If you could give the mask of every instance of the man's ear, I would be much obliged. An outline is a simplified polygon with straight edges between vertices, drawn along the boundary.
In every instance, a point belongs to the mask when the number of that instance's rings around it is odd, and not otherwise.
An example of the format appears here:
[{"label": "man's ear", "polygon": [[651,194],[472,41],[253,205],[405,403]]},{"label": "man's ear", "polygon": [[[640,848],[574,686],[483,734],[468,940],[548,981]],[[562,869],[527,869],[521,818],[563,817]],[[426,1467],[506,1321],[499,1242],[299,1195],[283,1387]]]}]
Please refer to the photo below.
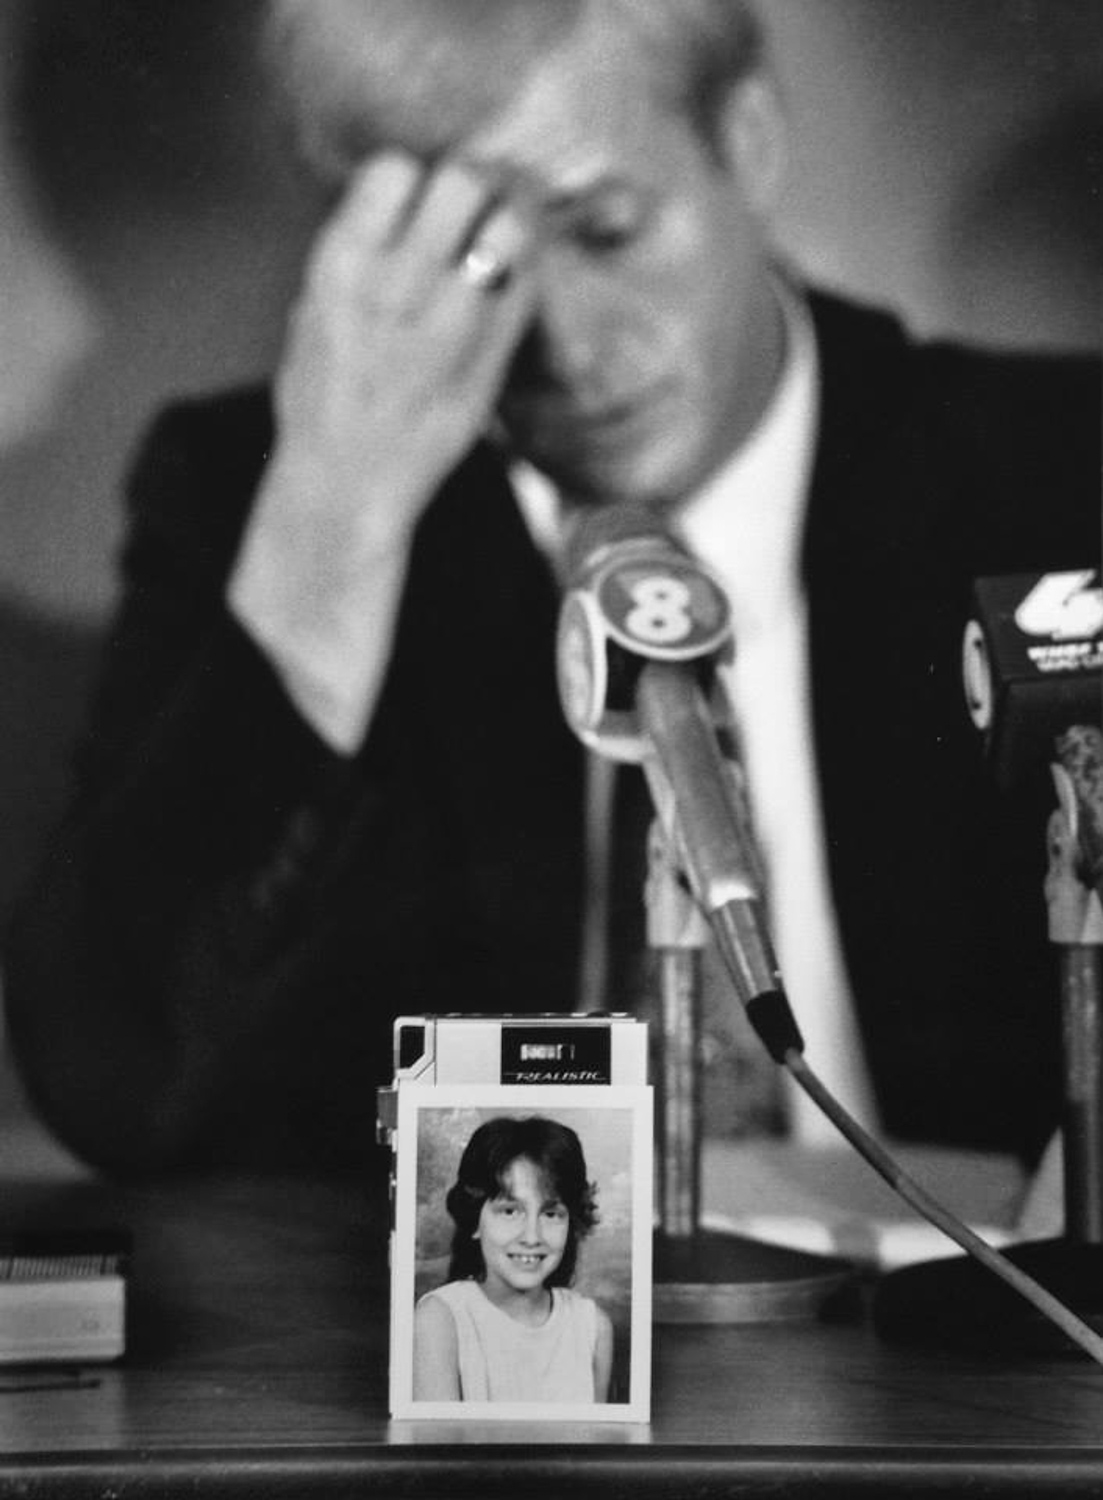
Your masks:
[{"label": "man's ear", "polygon": [[783,186],[788,163],[788,133],[780,96],[775,82],[766,74],[754,73],[734,84],[724,107],[722,126],[727,153],[747,200],[756,213],[764,216],[775,207]]}]

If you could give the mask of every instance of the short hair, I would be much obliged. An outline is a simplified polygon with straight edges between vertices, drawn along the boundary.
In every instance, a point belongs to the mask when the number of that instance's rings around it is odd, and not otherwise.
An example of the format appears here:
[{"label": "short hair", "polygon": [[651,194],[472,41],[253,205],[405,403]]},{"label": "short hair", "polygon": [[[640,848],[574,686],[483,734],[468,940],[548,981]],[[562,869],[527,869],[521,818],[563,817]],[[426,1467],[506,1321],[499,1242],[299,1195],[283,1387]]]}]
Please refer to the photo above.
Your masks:
[{"label": "short hair", "polygon": [[730,86],[762,63],[762,32],[749,0],[268,0],[264,44],[271,72],[290,107],[305,157],[322,175],[340,180],[371,154],[387,146],[406,146],[430,157],[446,149],[511,100],[532,66],[563,40],[595,6],[617,13],[653,59],[658,87],[712,145],[716,144],[715,124]]},{"label": "short hair", "polygon": [[486,1270],[481,1248],[475,1236],[483,1206],[508,1190],[509,1169],[519,1159],[529,1160],[536,1168],[548,1194],[566,1207],[569,1219],[567,1242],[560,1262],[546,1282],[550,1286],[568,1286],[574,1277],[579,1241],[590,1233],[597,1221],[596,1188],[588,1179],[586,1163],[579,1136],[569,1127],[551,1118],[533,1116],[524,1118],[497,1117],[483,1123],[473,1133],[462,1154],[456,1180],[446,1196],[446,1206],[455,1226],[449,1271],[449,1280],[473,1279],[483,1281]]}]

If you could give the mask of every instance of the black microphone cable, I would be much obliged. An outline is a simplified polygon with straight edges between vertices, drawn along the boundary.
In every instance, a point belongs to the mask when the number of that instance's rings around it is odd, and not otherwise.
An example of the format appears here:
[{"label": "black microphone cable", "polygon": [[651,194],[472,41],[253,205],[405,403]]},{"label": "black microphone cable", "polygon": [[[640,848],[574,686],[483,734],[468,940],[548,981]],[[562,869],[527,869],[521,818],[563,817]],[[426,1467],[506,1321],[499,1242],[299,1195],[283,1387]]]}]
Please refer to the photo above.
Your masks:
[{"label": "black microphone cable", "polygon": [[845,1138],[896,1193],[918,1213],[1030,1303],[1102,1367],[1103,1363],[1103,1338],[1053,1294],[964,1223],[902,1168],[889,1152],[864,1129],[816,1075],[799,1050],[790,1047],[779,1061]]}]

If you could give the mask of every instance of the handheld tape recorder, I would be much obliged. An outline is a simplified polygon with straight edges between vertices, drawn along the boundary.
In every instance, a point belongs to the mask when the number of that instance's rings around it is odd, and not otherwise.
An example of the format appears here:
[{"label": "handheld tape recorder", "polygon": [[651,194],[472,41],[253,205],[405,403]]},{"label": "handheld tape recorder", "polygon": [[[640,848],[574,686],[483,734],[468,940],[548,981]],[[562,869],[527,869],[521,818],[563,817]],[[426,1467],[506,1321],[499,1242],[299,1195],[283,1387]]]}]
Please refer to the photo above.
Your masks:
[{"label": "handheld tape recorder", "polygon": [[380,1141],[393,1147],[399,1088],[467,1085],[602,1086],[646,1084],[648,1067],[647,1023],[623,1013],[432,1015],[397,1017],[393,1027],[394,1082],[378,1090],[377,1109]]}]

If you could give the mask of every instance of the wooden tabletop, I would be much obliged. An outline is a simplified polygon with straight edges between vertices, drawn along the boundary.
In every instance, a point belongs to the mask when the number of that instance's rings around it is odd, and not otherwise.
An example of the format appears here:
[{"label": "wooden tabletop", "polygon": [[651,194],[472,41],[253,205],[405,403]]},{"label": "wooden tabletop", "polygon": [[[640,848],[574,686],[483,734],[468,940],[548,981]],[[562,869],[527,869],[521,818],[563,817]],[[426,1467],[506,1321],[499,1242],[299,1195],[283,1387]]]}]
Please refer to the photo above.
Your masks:
[{"label": "wooden tabletop", "polygon": [[1079,1358],[1020,1361],[888,1347],[864,1321],[710,1328],[675,1326],[656,1329],[652,1424],[646,1427],[387,1422],[387,1291],[383,1221],[362,1183],[218,1179],[122,1188],[88,1181],[0,1183],[5,1228],[125,1225],[135,1239],[127,1357],[120,1367],[0,1372],[0,1495],[62,1500],[69,1496],[251,1495],[557,1497],[578,1493],[683,1500],[735,1495],[836,1496],[948,1494],[1103,1495],[1103,1371]]}]

